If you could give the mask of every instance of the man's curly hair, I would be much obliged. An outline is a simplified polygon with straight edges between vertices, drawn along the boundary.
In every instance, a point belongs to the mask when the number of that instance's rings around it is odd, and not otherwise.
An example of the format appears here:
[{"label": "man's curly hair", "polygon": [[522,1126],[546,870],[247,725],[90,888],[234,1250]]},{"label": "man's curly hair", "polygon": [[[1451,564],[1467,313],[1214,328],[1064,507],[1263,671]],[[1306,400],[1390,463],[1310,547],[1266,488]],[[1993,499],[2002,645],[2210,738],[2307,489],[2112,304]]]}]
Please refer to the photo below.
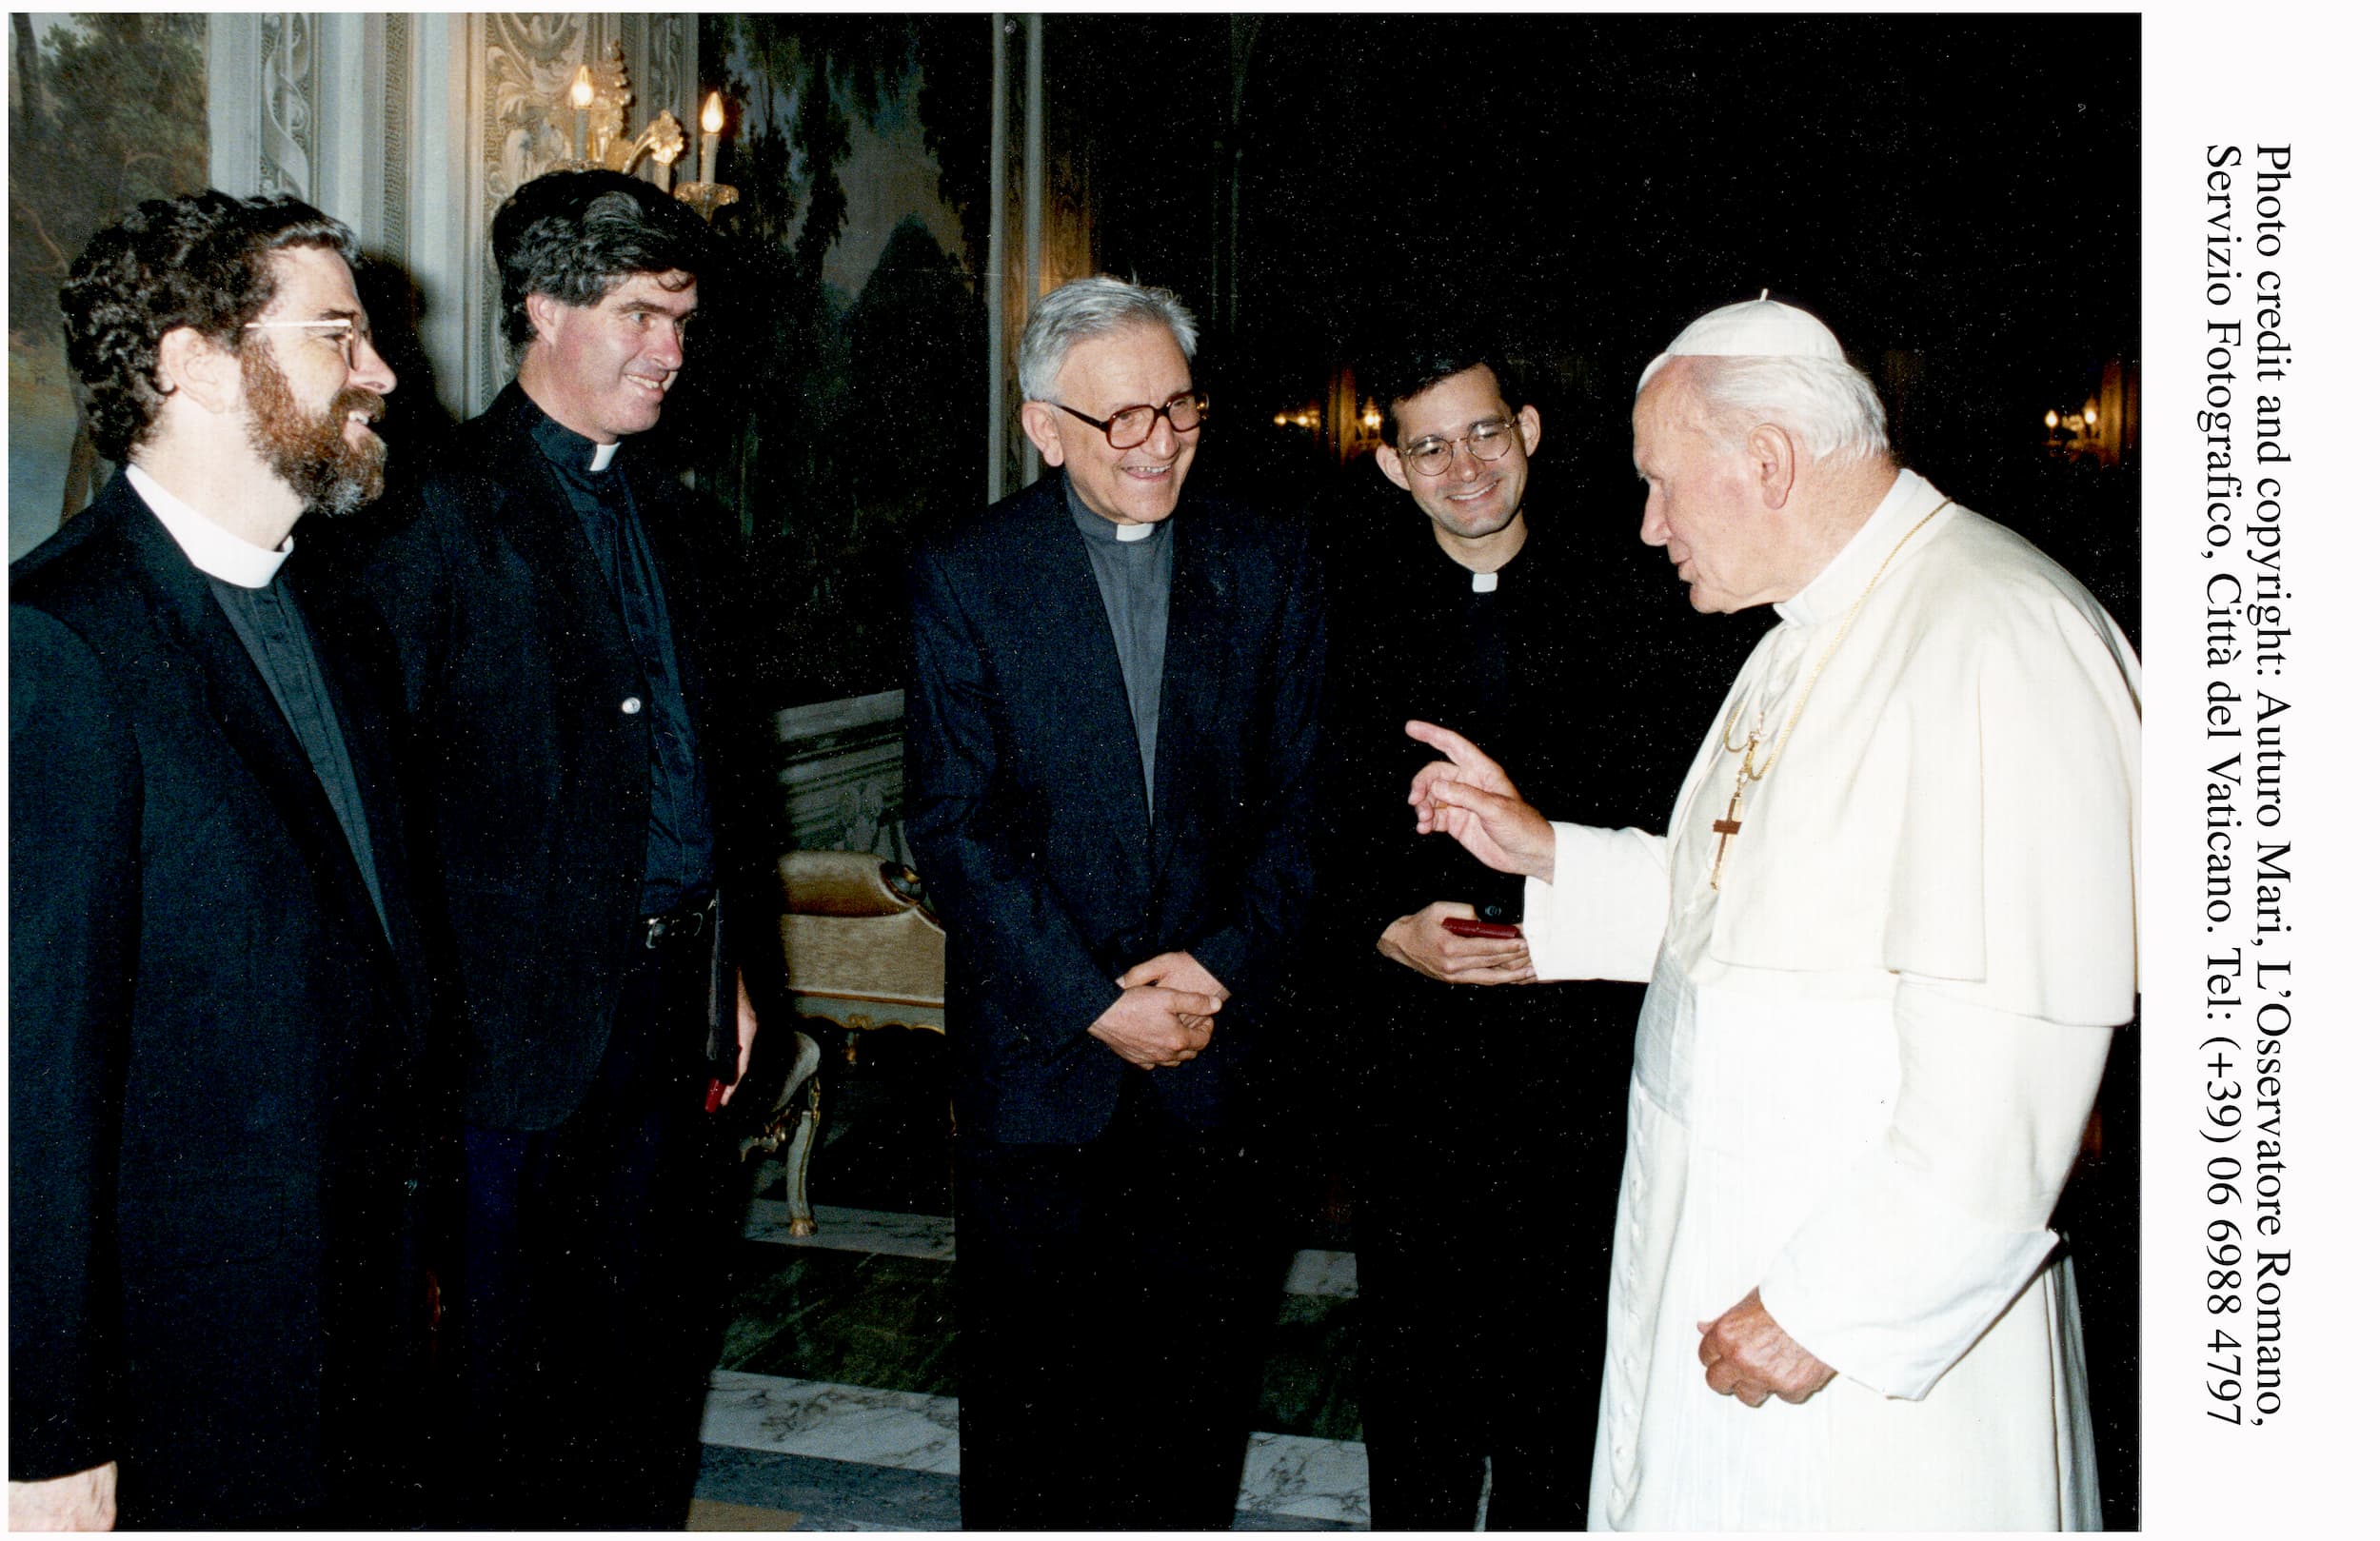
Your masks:
[{"label": "man's curly hair", "polygon": [[682,272],[700,277],[709,234],[700,216],[688,206],[644,180],[607,169],[549,172],[524,185],[500,207],[491,225],[491,247],[501,277],[506,336],[517,349],[534,334],[526,303],[530,294],[545,294],[574,307],[596,305],[629,275]]},{"label": "man's curly hair", "polygon": [[95,446],[107,458],[121,464],[150,433],[164,394],[157,381],[160,341],[169,332],[185,326],[228,350],[241,346],[243,326],[268,307],[278,288],[270,254],[298,247],[333,249],[352,267],[359,257],[348,227],[300,200],[284,196],[243,198],[209,189],[179,198],[149,200],[93,237],[74,263],[60,294],[68,359],[81,385],[82,403]]}]

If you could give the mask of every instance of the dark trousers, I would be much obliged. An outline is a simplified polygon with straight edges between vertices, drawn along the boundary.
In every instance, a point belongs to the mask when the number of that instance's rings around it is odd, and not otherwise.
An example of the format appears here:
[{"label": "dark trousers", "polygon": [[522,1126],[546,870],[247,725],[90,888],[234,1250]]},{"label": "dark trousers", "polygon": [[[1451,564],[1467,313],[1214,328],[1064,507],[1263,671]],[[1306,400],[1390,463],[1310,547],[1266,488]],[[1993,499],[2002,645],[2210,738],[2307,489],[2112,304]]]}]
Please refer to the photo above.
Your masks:
[{"label": "dark trousers", "polygon": [[1286,1262],[1277,1215],[1240,1141],[1200,1137],[1166,1119],[1137,1075],[1109,1130],[1089,1145],[962,1145],[957,1161],[958,1282],[962,1358],[962,1521],[967,1529],[1179,1530],[1228,1528],[1234,1512],[1265,1343]]},{"label": "dark trousers", "polygon": [[1439,1007],[1404,1019],[1465,1027],[1465,1033],[1382,1034],[1367,1055],[1356,1130],[1357,1243],[1366,1364],[1361,1398],[1374,1530],[1470,1530],[1477,1521],[1483,1484],[1490,1490],[1486,1524],[1493,1530],[1584,1530],[1603,1344],[1611,1237],[1623,1149],[1628,1038],[1616,1024],[1629,998],[1602,1012],[1542,1013],[1502,1022],[1445,1023],[1443,1014],[1491,1003],[1454,996],[1458,987],[1426,986],[1419,995]]},{"label": "dark trousers", "polygon": [[635,951],[606,1053],[586,1098],[565,1122],[546,1132],[466,1129],[461,1276],[451,1291],[458,1445],[448,1465],[459,1480],[450,1523],[470,1527],[683,1528],[691,1495],[724,1239],[710,1234],[704,1096],[708,941],[700,939]]}]

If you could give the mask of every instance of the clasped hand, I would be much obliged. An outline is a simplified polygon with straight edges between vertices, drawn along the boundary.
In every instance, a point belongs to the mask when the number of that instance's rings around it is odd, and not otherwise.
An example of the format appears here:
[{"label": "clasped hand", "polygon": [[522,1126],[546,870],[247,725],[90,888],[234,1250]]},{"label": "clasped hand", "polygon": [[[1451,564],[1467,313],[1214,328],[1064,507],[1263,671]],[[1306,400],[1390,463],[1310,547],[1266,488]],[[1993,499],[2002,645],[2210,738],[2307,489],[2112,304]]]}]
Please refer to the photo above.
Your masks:
[{"label": "clasped hand", "polygon": [[1229,991],[1189,954],[1178,951],[1160,955],[1134,966],[1116,980],[1123,993],[1087,1030],[1130,1064],[1144,1070],[1185,1064],[1208,1045],[1214,1029],[1214,1017],[1229,997]]}]

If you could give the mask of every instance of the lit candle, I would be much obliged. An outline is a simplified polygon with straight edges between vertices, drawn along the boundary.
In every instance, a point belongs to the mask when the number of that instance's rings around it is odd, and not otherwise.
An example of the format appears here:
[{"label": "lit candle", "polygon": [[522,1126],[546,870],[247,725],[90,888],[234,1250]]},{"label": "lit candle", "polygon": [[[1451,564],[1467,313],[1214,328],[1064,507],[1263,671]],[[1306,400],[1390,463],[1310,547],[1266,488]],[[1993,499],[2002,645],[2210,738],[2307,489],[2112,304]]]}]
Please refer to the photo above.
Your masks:
[{"label": "lit candle", "polygon": [[724,109],[720,93],[714,90],[707,99],[701,115],[700,124],[702,131],[699,171],[699,181],[708,185],[715,180],[718,145],[724,122]]},{"label": "lit candle", "polygon": [[594,96],[589,67],[581,65],[569,89],[569,97],[576,116],[576,160],[586,161],[589,126],[589,113]]}]

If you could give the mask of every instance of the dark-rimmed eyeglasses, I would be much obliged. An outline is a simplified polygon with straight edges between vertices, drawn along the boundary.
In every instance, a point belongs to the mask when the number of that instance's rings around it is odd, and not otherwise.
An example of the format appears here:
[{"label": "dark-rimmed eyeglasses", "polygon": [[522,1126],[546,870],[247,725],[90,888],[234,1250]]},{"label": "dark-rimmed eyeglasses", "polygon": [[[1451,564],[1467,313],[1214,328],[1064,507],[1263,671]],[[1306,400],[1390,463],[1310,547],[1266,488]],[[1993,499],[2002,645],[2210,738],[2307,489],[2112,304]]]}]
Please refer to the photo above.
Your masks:
[{"label": "dark-rimmed eyeglasses", "polygon": [[371,335],[367,326],[361,326],[352,317],[300,319],[244,323],[243,330],[268,330],[290,329],[302,330],[328,343],[340,351],[348,368],[353,369],[355,362],[355,346],[358,341],[369,343]]},{"label": "dark-rimmed eyeglasses", "polygon": [[1452,465],[1457,444],[1466,448],[1478,461],[1484,463],[1499,459],[1512,448],[1517,419],[1507,419],[1476,424],[1457,441],[1428,437],[1398,451],[1411,469],[1424,476],[1435,477],[1445,473]]},{"label": "dark-rimmed eyeglasses", "polygon": [[1178,434],[1197,431],[1208,418],[1209,403],[1206,392],[1194,390],[1172,397],[1160,406],[1148,405],[1127,406],[1102,419],[1055,402],[1046,403],[1088,425],[1102,429],[1109,446],[1121,450],[1138,447],[1153,434],[1160,412]]}]

